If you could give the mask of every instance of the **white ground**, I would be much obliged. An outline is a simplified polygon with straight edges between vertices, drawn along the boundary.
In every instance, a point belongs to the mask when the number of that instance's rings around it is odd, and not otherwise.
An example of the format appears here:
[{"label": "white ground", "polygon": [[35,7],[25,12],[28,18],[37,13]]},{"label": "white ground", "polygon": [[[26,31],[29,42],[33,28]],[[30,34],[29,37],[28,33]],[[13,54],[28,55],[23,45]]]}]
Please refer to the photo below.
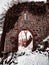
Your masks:
[{"label": "white ground", "polygon": [[[24,55],[20,56],[19,56],[15,58],[15,53],[13,57],[13,59],[9,62],[13,61],[18,64],[11,63],[11,65],[49,65],[49,62],[47,52],[45,56],[45,53],[41,52],[43,53],[41,54],[37,52],[38,53],[34,52],[33,53],[29,52],[31,53],[25,53]],[[11,57],[11,53],[10,55],[7,59],[7,61],[9,61]],[[3,65],[8,65],[10,64],[5,64],[5,62],[3,62]],[[4,59],[4,61],[5,61],[5,60]]]},{"label": "white ground", "polygon": [[35,53],[33,54],[29,54],[27,57],[26,55],[18,57],[18,64],[16,65],[48,65],[48,57],[42,54]]}]

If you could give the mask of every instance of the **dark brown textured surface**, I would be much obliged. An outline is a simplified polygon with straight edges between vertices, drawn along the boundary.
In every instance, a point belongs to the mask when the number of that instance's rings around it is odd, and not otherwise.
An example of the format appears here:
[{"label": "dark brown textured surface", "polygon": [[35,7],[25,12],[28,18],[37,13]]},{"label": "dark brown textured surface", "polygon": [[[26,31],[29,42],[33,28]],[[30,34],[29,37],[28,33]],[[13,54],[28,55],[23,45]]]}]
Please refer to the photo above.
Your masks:
[{"label": "dark brown textured surface", "polygon": [[[42,41],[45,37],[49,35],[49,13],[48,4],[40,3],[20,3],[22,4],[15,5],[7,11],[7,13],[5,17],[4,25],[3,32],[1,40],[1,46],[2,46],[1,50],[4,50],[6,52],[13,51],[17,51],[18,41],[18,33],[23,29],[27,29],[31,30],[32,34],[33,32],[34,38],[34,46],[38,45],[37,44],[36,42],[40,43],[40,41]],[[25,16],[27,17],[25,21],[24,19],[24,13],[28,14]]]}]

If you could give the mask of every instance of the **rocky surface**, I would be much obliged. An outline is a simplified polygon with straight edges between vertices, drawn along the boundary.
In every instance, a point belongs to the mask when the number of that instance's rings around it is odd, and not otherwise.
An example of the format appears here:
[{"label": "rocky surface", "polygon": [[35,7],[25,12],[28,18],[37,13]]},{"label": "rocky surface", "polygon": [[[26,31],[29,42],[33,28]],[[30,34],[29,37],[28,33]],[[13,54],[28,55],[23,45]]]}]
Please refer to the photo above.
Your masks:
[{"label": "rocky surface", "polygon": [[[42,52],[40,53],[35,51],[33,52],[24,52],[26,53],[22,52],[19,54],[15,53],[17,52],[13,53],[8,53],[10,54],[6,57],[8,58],[4,58],[3,61],[2,61],[1,57],[0,60],[0,65],[49,65],[49,60],[48,53],[46,52]],[[1,64],[1,60],[2,62]]]}]

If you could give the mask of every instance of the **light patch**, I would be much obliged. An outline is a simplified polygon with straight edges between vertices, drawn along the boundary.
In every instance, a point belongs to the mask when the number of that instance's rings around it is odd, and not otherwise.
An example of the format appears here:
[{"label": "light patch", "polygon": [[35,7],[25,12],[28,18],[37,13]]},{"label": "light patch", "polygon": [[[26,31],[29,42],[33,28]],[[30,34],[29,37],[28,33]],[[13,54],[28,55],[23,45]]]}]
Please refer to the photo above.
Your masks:
[{"label": "light patch", "polygon": [[38,2],[42,2],[43,1],[45,3],[48,1],[46,0],[20,0],[17,2],[22,2],[20,3],[25,2],[32,2],[30,1]]},{"label": "light patch", "polygon": [[18,38],[19,36],[19,40],[22,39],[20,40],[25,39],[26,39],[26,35],[27,35],[27,39],[28,39],[30,35],[32,38],[32,34],[28,31],[22,31],[20,32]]},{"label": "light patch", "polygon": [[0,31],[0,34],[2,34],[2,31]]},{"label": "light patch", "polygon": [[40,2],[38,1],[42,2],[42,1],[46,3],[48,1],[46,0],[27,0],[29,1]]},{"label": "light patch", "polygon": [[49,37],[48,35],[43,41],[43,42],[48,41]]},{"label": "light patch", "polygon": [[[19,42],[18,47],[18,52],[21,52],[19,53],[24,52],[28,52],[32,51],[33,45],[33,39],[30,41],[27,47],[23,46],[26,45],[27,44],[26,41],[28,41],[30,39],[30,35],[32,39],[33,37],[30,31],[26,30],[23,30],[19,33],[18,38],[18,44]],[[23,44],[24,44],[25,45],[23,45]]]}]

